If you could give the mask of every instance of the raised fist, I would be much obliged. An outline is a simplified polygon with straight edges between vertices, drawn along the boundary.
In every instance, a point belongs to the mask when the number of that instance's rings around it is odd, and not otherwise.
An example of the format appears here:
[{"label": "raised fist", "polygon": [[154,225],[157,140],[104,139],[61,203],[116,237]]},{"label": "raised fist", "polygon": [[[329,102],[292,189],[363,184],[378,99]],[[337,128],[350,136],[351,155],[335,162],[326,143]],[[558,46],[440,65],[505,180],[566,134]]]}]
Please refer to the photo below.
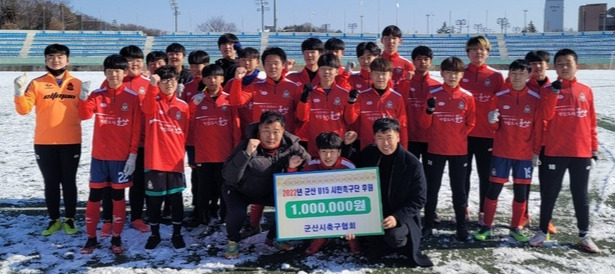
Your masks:
[{"label": "raised fist", "polygon": [[353,104],[357,101],[359,93],[356,89],[354,89],[350,91],[349,95],[348,104]]},{"label": "raised fist", "polygon": [[291,71],[291,70],[294,66],[296,64],[296,60],[292,59],[288,59],[286,63],[286,69],[287,71]]},{"label": "raised fist", "polygon": [[259,139],[250,139],[248,142],[247,147],[245,151],[248,155],[250,155],[255,152],[258,147],[260,144],[261,143]]},{"label": "raised fist", "polygon": [[155,74],[152,74],[150,77],[150,85],[155,86],[157,86],[160,81],[161,80],[159,75]]},{"label": "raised fist", "polygon": [[345,70],[346,72],[350,72],[356,67],[356,63],[352,61],[348,61],[345,66]]},{"label": "raised fist", "polygon": [[183,83],[179,83],[177,89],[177,97],[181,97],[185,88],[185,85]]},{"label": "raised fist", "polygon": [[238,80],[242,80],[245,75],[246,75],[247,71],[245,67],[237,67],[236,71],[235,69],[235,74],[234,78]]},{"label": "raised fist", "polygon": [[353,143],[358,137],[358,136],[357,132],[353,131],[347,131],[344,135],[344,144],[349,145]]},{"label": "raised fist", "polygon": [[434,113],[436,105],[436,101],[435,97],[430,97],[432,98],[427,99],[427,104],[426,113],[430,115]]},{"label": "raised fist", "polygon": [[296,155],[292,155],[289,160],[288,167],[288,168],[293,169],[294,169],[298,167],[302,164],[303,160],[300,156]]},{"label": "raised fist", "polygon": [[204,93],[200,93],[195,95],[192,97],[193,102],[195,105],[199,105],[203,100],[205,98],[205,94]]},{"label": "raised fist", "polygon": [[86,82],[82,82],[80,94],[80,100],[86,101],[89,96],[91,92],[90,89],[91,82],[89,81],[84,81]]},{"label": "raised fist", "polygon": [[28,80],[27,73],[25,73],[15,78],[14,82],[15,96],[23,96],[27,87]]},{"label": "raised fist", "polygon": [[495,109],[495,110],[489,112],[488,115],[488,120],[490,124],[494,124],[498,122],[499,120],[500,112],[499,114],[499,109]]},{"label": "raised fist", "polygon": [[558,93],[560,91],[561,87],[561,81],[559,80],[557,80],[553,82],[551,84],[552,91],[555,93]]},{"label": "raised fist", "polygon": [[305,83],[303,87],[303,91],[301,95],[300,101],[304,103],[307,103],[308,101],[309,95],[312,91],[313,90],[313,86],[309,83]]}]

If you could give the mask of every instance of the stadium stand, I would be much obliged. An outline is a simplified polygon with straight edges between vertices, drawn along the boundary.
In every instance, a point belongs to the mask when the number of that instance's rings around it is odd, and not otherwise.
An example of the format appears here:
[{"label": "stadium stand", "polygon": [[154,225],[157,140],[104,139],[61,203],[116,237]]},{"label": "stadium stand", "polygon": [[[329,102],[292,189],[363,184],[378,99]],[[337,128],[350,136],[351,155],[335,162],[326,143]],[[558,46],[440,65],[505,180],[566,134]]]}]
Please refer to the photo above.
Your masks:
[{"label": "stadium stand", "polygon": [[145,45],[146,36],[140,32],[130,31],[121,31],[117,32],[103,31],[42,31],[35,34],[28,56],[31,57],[43,56],[44,49],[48,44],[57,43],[63,44],[69,47],[71,51],[71,57],[104,57],[118,52],[121,47],[127,45],[136,45],[143,49]]},{"label": "stadium stand", "polygon": [[10,32],[2,31],[0,34],[0,57],[17,57],[19,56],[26,38],[27,34],[26,32]]},{"label": "stadium stand", "polygon": [[[152,48],[152,50],[157,50],[164,51],[169,44],[176,42],[181,44],[186,48],[188,52],[196,50],[205,50],[212,58],[212,60],[219,58],[221,54],[218,49],[217,41],[221,33],[173,33],[155,37]],[[243,47],[252,47],[260,50],[261,46],[261,33],[236,33]]]}]

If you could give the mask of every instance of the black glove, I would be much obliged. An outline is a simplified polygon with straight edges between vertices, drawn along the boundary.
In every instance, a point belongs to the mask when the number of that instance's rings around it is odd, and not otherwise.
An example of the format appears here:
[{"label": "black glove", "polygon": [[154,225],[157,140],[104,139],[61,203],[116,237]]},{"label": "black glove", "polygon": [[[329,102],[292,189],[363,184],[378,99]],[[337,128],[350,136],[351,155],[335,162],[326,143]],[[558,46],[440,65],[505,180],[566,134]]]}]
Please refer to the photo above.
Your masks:
[{"label": "black glove", "polygon": [[300,101],[304,103],[307,103],[308,101],[309,95],[312,91],[313,90],[313,86],[309,83],[305,83],[303,87],[303,91],[301,95]]},{"label": "black glove", "polygon": [[552,91],[555,93],[558,93],[560,91],[561,87],[561,81],[559,80],[557,80],[553,82],[551,84]]},{"label": "black glove", "polygon": [[353,104],[357,101],[359,93],[356,89],[354,89],[350,91],[349,95],[348,104]]},{"label": "black glove", "polygon": [[427,104],[426,113],[430,115],[434,113],[435,109],[436,103],[435,97],[432,97],[427,100]]},{"label": "black glove", "polygon": [[598,161],[599,157],[598,156],[598,151],[592,151],[592,157],[591,157],[594,161]]}]

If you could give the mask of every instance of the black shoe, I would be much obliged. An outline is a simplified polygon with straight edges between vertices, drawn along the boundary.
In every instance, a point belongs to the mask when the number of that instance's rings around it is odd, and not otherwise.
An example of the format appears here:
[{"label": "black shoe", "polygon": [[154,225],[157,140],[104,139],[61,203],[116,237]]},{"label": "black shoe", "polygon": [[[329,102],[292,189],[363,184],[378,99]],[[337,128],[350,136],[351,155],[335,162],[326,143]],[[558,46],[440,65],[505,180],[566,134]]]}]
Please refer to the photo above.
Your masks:
[{"label": "black shoe", "polygon": [[423,227],[422,230],[422,239],[426,239],[431,237],[433,234],[433,228],[431,227]]},{"label": "black shoe", "polygon": [[151,235],[148,239],[146,243],[145,248],[147,250],[152,250],[156,248],[157,246],[161,241],[161,240],[160,236],[156,235]]},{"label": "black shoe", "polygon": [[457,228],[456,236],[458,241],[464,242],[468,242],[471,238],[470,234],[468,232],[467,228],[463,227],[461,228]]},{"label": "black shoe", "polygon": [[183,236],[181,235],[173,235],[171,239],[173,245],[175,249],[182,249],[186,247],[186,245],[183,239]]},{"label": "black shoe", "polygon": [[89,254],[93,253],[94,249],[97,249],[95,248],[99,247],[99,243],[98,243],[96,238],[88,238],[85,245],[84,246],[81,251],[81,254]]}]

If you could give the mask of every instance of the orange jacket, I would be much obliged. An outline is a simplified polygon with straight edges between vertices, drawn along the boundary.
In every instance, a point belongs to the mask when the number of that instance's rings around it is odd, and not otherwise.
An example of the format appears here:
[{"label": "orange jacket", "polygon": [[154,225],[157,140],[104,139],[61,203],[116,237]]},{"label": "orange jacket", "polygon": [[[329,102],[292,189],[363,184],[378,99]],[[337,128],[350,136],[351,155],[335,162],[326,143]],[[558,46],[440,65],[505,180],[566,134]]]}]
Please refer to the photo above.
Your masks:
[{"label": "orange jacket", "polygon": [[79,115],[82,120],[90,119],[95,114],[96,116],[94,126],[94,130],[92,148],[92,157],[99,160],[122,161],[127,159],[129,153],[136,154],[138,149],[142,123],[141,122],[142,114],[140,108],[140,101],[137,93],[122,86],[117,89],[113,89],[106,87],[93,91],[91,95],[86,100],[79,103]]},{"label": "orange jacket", "polygon": [[479,67],[469,64],[468,64],[464,72],[464,76],[460,82],[460,86],[471,93],[474,97],[476,109],[476,125],[469,135],[473,137],[489,138],[493,138],[494,134],[493,130],[489,125],[487,117],[491,104],[491,102],[496,92],[500,91],[504,82],[503,77],[501,73],[485,64]]},{"label": "orange jacket", "polygon": [[24,95],[14,97],[16,111],[22,115],[29,113],[36,105],[36,123],[34,137],[34,144],[43,145],[80,144],[82,140],[81,127],[78,112],[79,96],[81,89],[81,81],[73,77],[66,71],[60,86],[56,81],[55,77],[48,73],[31,81]]}]

